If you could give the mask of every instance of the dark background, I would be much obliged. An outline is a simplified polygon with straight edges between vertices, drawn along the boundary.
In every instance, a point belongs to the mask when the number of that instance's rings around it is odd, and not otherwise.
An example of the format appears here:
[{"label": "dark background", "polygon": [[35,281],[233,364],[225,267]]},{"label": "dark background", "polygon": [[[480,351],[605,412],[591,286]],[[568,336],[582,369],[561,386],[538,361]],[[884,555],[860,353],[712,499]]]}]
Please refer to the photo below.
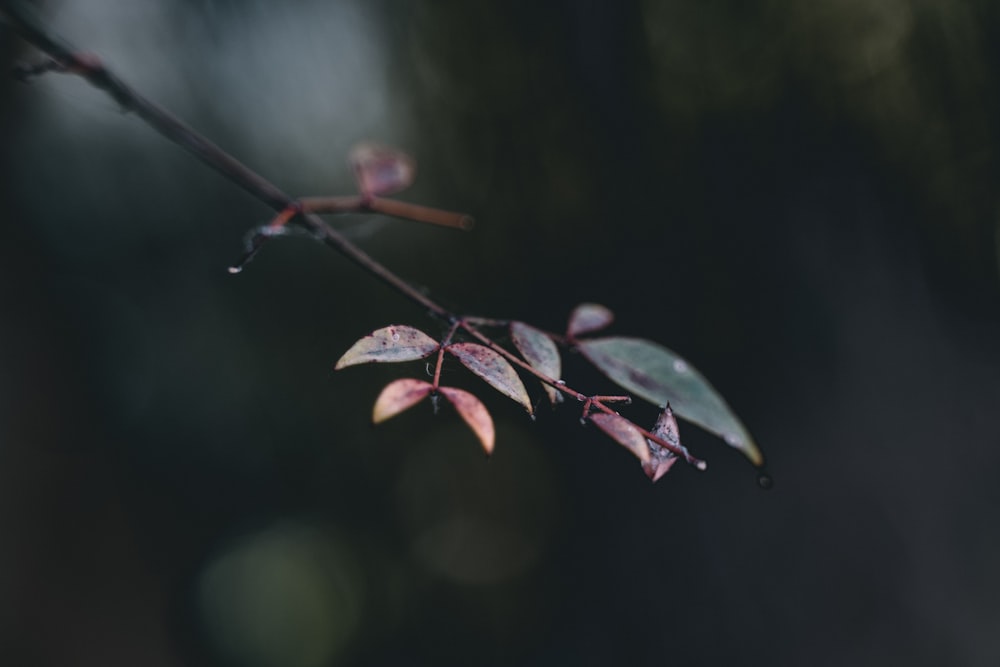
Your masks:
[{"label": "dark background", "polygon": [[[400,198],[473,213],[480,224],[468,235],[386,219],[335,220],[360,245],[451,308],[560,330],[575,303],[596,300],[617,312],[613,332],[653,338],[681,352],[709,377],[755,434],[777,483],[767,494],[738,452],[682,422],[684,443],[711,463],[705,474],[680,466],[653,486],[627,453],[578,421],[571,405],[531,423],[511,401],[481,391],[497,422],[497,450],[488,462],[458,418],[420,407],[373,430],[370,405],[386,381],[423,372],[421,365],[331,369],[356,338],[390,322],[435,329],[422,312],[336,254],[303,238],[272,243],[239,277],[226,274],[247,230],[268,220],[268,210],[77,79],[52,75],[27,86],[0,79],[0,660],[9,665],[823,665],[1000,665],[1000,348],[1000,285],[996,186],[1000,162],[1000,6],[990,0],[531,2],[179,2],[84,0],[44,3],[42,16],[64,35],[292,194],[350,194],[349,146],[366,138],[401,147],[419,160],[418,182]],[[5,30],[0,45],[6,66],[33,53]],[[567,375],[596,390],[611,388],[571,358]]]}]

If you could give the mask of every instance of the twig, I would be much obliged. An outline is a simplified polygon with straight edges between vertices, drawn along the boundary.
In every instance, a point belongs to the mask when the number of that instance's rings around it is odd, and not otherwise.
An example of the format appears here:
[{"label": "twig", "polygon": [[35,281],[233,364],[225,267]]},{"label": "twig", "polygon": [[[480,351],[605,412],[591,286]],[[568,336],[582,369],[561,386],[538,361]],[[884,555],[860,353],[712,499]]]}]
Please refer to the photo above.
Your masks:
[{"label": "twig", "polygon": [[[348,258],[432,315],[450,323],[452,332],[459,328],[549,386],[602,412],[618,414],[604,403],[623,402],[628,397],[595,395],[590,396],[568,387],[564,381],[546,376],[478,330],[475,325],[491,326],[502,322],[480,318],[462,318],[430,299],[358,247],[319,217],[316,213],[376,212],[423,222],[467,229],[472,225],[472,218],[464,215],[378,197],[326,197],[294,199],[165,109],[139,94],[110,70],[95,56],[81,51],[48,32],[26,4],[17,0],[5,0],[0,6],[0,14],[24,39],[49,55],[53,61],[15,69],[14,75],[26,80],[52,70],[79,75],[114,99],[124,110],[133,112],[158,132],[187,151],[275,211],[277,215],[270,225],[257,231],[251,238],[242,261],[229,270],[235,273],[257,252],[263,243],[291,221],[299,223],[325,244]],[[682,457],[698,469],[705,470],[706,464],[679,447],[635,425],[643,436]],[[436,387],[440,372],[439,357],[434,380]]]}]

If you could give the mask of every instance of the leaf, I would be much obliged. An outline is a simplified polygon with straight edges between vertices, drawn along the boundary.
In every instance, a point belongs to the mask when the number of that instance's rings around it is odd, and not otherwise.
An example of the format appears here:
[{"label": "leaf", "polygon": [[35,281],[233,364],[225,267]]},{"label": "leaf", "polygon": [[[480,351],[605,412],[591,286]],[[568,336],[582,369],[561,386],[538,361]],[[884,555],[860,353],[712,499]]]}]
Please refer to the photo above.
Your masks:
[{"label": "leaf", "polygon": [[360,143],[352,149],[349,158],[354,170],[359,191],[365,196],[380,196],[400,191],[412,184],[415,174],[415,165],[413,159],[399,151],[372,143]]},{"label": "leaf", "polygon": [[358,364],[377,362],[401,362],[414,360],[426,357],[438,349],[440,344],[435,340],[421,331],[405,325],[391,325],[377,330],[357,341],[336,363],[335,370]]},{"label": "leaf", "polygon": [[426,397],[433,390],[433,386],[427,381],[406,378],[393,381],[383,388],[374,405],[372,420],[376,425],[408,409]]},{"label": "leaf", "polygon": [[650,451],[647,440],[638,429],[628,420],[619,415],[600,412],[589,415],[588,419],[614,440],[626,448],[642,461],[644,469],[650,459]]},{"label": "leaf", "polygon": [[731,446],[739,450],[755,465],[762,466],[763,456],[746,429],[718,393],[700,373],[672,351],[656,343],[643,339],[623,337],[608,337],[578,342],[577,347],[581,353],[614,382],[629,391],[656,405],[670,404],[677,415],[720,436]]},{"label": "leaf", "polygon": [[602,329],[610,325],[614,318],[612,311],[602,305],[593,303],[584,303],[577,306],[571,313],[567,329],[568,338],[574,338],[582,334]]},{"label": "leaf", "polygon": [[[557,346],[549,336],[539,330],[524,323],[515,321],[511,323],[510,328],[513,343],[528,363],[536,370],[553,379],[557,380],[561,379],[561,360]],[[562,394],[556,389],[543,383],[543,387],[553,405],[562,401]]]},{"label": "leaf", "polygon": [[438,391],[452,404],[463,419],[475,433],[487,455],[491,454],[494,447],[495,433],[493,421],[488,411],[480,400],[470,393],[461,389],[450,387],[439,387]]},{"label": "leaf", "polygon": [[498,353],[480,344],[464,342],[451,344],[445,349],[454,356],[467,368],[501,393],[524,406],[529,413],[533,414],[533,408],[529,397],[523,383],[512,365]]},{"label": "leaf", "polygon": [[[647,438],[651,456],[649,463],[643,463],[643,470],[654,483],[668,472],[678,458],[674,452]],[[682,449],[679,437],[678,427],[669,403],[658,418],[651,432],[665,441]]]}]

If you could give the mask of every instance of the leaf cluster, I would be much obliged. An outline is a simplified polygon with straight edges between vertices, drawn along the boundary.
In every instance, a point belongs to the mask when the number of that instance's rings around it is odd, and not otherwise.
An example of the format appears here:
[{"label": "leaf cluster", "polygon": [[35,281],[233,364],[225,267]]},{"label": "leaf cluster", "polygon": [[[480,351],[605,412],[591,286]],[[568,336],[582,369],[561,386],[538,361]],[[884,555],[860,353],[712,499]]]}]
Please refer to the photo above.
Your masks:
[{"label": "leaf cluster", "polygon": [[[672,351],[650,340],[620,336],[590,337],[613,322],[613,313],[603,305],[584,303],[572,310],[564,334],[547,332],[520,321],[501,321],[467,317],[455,319],[440,340],[418,329],[405,325],[392,325],[375,330],[354,343],[336,363],[335,370],[370,363],[392,363],[422,360],[436,355],[433,379],[401,378],[386,384],[375,402],[372,414],[373,423],[383,422],[426,400],[442,397],[471,428],[487,456],[494,451],[495,427],[489,411],[479,398],[468,391],[440,383],[444,356],[451,356],[491,388],[522,406],[532,416],[536,410],[519,371],[540,383],[549,402],[555,406],[570,398],[582,404],[581,422],[590,423],[635,455],[651,480],[659,480],[680,457],[702,469],[705,462],[693,457],[681,443],[675,414],[718,435],[758,466],[762,464],[762,456],[746,429],[709,382],[685,360]],[[630,396],[586,395],[571,388],[562,377],[562,349],[576,352],[622,389],[662,408],[653,428],[646,430],[610,407],[631,402]],[[501,330],[510,348],[499,345],[500,336],[487,336],[487,330]]]}]

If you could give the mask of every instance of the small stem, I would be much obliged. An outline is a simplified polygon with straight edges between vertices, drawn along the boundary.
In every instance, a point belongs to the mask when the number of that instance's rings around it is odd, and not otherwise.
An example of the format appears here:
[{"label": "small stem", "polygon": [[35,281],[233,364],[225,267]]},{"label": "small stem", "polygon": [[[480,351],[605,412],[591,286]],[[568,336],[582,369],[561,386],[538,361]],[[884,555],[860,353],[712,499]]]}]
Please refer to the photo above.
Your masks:
[{"label": "small stem", "polygon": [[432,383],[434,392],[438,390],[443,362],[445,348],[450,344],[459,324],[458,322],[453,322],[451,326],[439,345],[437,359]]},{"label": "small stem", "polygon": [[472,217],[465,214],[384,198],[355,196],[339,197],[322,197],[300,197],[299,202],[304,212],[333,214],[375,212],[403,219],[465,230],[471,229],[474,223]]},{"label": "small stem", "polygon": [[605,403],[622,403],[628,405],[632,403],[632,400],[630,396],[620,395],[597,395],[589,397],[594,401],[599,401]]},{"label": "small stem", "polygon": [[432,383],[433,392],[436,392],[440,385],[440,377],[443,363],[444,353],[444,344],[438,347],[438,352]]},{"label": "small stem", "polygon": [[334,214],[363,212],[365,209],[365,201],[362,197],[355,195],[356,196],[320,197],[303,197],[298,200],[303,212],[306,213],[323,213]]},{"label": "small stem", "polygon": [[431,224],[464,230],[470,230],[474,224],[473,218],[467,215],[395,200],[376,197],[372,197],[368,202],[368,207],[371,211],[400,218]]},{"label": "small stem", "polygon": [[480,326],[489,327],[504,327],[509,326],[510,322],[509,320],[503,320],[491,318],[479,317],[467,317],[469,316],[463,318],[464,321],[469,324],[476,327]]}]

